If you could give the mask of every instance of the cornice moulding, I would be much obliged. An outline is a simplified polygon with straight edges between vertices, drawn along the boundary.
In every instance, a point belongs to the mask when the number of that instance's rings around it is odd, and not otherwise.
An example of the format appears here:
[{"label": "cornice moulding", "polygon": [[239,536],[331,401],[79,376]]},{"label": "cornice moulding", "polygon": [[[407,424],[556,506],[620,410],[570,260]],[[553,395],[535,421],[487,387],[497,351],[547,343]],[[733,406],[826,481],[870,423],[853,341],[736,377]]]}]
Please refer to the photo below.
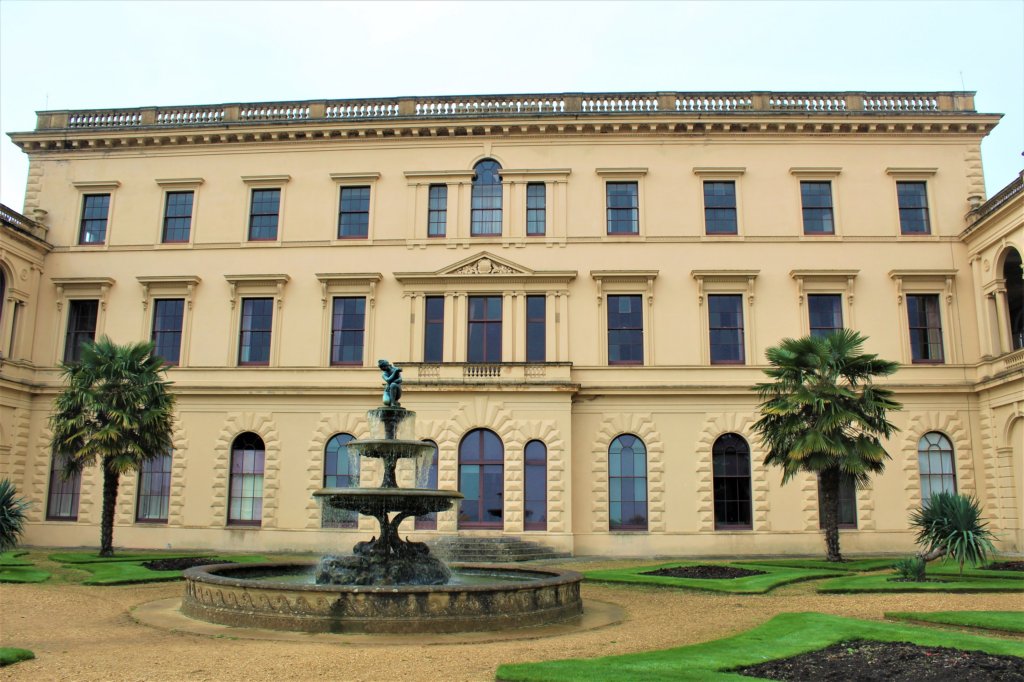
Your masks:
[{"label": "cornice moulding", "polygon": [[358,172],[354,173],[330,173],[330,178],[337,182],[372,182],[378,180],[382,175],[378,172]]},{"label": "cornice moulding", "polygon": [[204,179],[200,177],[196,177],[194,178],[162,179],[156,179],[155,183],[162,187],[195,187],[204,183]]},{"label": "cornice moulding", "polygon": [[136,276],[137,281],[144,285],[175,284],[196,285],[201,282],[201,277],[192,275],[170,275],[168,276]]},{"label": "cornice moulding", "polygon": [[78,189],[89,190],[114,189],[121,186],[121,182],[117,180],[102,180],[100,181],[72,181],[72,185]]},{"label": "cornice moulding", "polygon": [[244,176],[241,177],[242,182],[246,184],[281,184],[289,182],[292,177],[288,174],[282,174],[278,175],[266,175]]}]

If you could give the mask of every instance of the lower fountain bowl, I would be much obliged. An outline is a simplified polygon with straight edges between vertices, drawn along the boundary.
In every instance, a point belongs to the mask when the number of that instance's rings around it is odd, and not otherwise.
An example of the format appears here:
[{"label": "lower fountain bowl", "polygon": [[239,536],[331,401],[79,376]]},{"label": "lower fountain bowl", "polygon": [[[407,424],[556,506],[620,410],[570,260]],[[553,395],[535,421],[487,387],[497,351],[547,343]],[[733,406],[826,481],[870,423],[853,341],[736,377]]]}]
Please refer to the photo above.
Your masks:
[{"label": "lower fountain bowl", "polygon": [[188,617],[223,625],[306,632],[411,634],[489,631],[552,624],[578,618],[583,610],[580,594],[580,573],[549,569],[514,569],[501,566],[452,564],[456,579],[465,583],[434,586],[357,586],[309,584],[304,578],[313,574],[316,563],[309,563],[221,564],[197,567],[184,571],[185,593],[180,610]]}]

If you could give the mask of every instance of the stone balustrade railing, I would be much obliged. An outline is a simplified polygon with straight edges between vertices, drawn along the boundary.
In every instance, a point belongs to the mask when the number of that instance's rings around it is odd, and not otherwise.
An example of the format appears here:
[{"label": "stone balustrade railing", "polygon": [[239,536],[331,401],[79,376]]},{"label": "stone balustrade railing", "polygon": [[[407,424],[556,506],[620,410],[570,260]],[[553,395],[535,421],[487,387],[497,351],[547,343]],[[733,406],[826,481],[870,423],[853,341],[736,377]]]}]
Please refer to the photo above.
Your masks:
[{"label": "stone balustrade railing", "polygon": [[425,382],[454,383],[499,382],[515,383],[526,382],[566,382],[570,381],[571,363],[403,363],[403,377],[406,383]]},{"label": "stone balustrade railing", "polygon": [[647,93],[487,95],[304,101],[122,109],[38,112],[36,130],[83,129],[126,129],[159,126],[180,127],[266,122],[286,123],[325,120],[447,119],[451,118],[588,115],[783,113],[847,114],[852,113],[878,114],[975,113],[973,92],[890,93],[846,92],[818,93],[724,92],[710,93],[654,92]]},{"label": "stone balustrade railing", "polygon": [[0,204],[0,222],[22,232],[29,234],[39,239],[46,240],[47,228],[43,225],[27,217],[3,204]]}]

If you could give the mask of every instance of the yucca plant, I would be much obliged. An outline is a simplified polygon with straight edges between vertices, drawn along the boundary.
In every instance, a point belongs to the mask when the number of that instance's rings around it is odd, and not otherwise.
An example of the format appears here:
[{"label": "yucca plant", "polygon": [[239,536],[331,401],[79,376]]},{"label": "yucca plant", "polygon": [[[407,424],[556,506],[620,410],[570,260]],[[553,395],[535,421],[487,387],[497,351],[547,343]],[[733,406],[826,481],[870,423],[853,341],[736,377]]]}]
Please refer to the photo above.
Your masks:
[{"label": "yucca plant", "polygon": [[918,555],[925,563],[942,557],[958,562],[961,577],[965,563],[969,562],[973,565],[980,565],[984,563],[989,552],[995,552],[993,542],[994,536],[982,519],[980,504],[975,497],[943,491],[932,494],[930,498],[911,514],[911,526],[917,529],[916,542],[924,548]]},{"label": "yucca plant", "polygon": [[23,533],[27,510],[30,506],[30,503],[19,497],[15,486],[9,479],[0,479],[0,551],[7,551],[16,548]]}]

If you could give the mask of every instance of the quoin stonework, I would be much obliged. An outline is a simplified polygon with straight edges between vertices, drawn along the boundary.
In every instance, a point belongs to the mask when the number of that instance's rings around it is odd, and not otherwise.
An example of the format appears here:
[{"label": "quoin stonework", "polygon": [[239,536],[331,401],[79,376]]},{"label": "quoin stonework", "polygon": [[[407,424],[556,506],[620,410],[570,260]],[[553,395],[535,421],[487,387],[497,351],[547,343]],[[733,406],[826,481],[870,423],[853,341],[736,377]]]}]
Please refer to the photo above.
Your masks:
[{"label": "quoin stonework", "polygon": [[[446,534],[523,536],[580,555],[819,553],[818,483],[810,474],[784,487],[751,429],[765,349],[782,339],[849,326],[870,337],[866,350],[903,364],[887,382],[903,402],[886,472],[865,489],[845,488],[842,501],[843,547],[850,552],[909,550],[908,514],[930,491],[946,489],[977,495],[1004,551],[1024,550],[1024,294],[1024,194],[1021,177],[989,199],[985,195],[979,144],[1000,117],[975,111],[973,93],[663,93],[571,94],[339,100],[39,113],[36,130],[10,134],[30,160],[25,206],[0,212],[0,470],[33,503],[26,539],[31,545],[93,544],[100,516],[101,478],[96,467],[63,481],[48,445],[47,418],[60,383],[58,362],[75,360],[81,342],[106,334],[118,342],[154,339],[179,399],[173,448],[121,482],[116,537],[125,546],[309,551],[338,545],[337,533],[365,534],[369,521],[323,514],[311,495],[318,488],[374,483],[382,472],[353,469],[345,443],[369,435],[365,409],[381,400],[380,357],[404,368],[403,404],[418,412],[416,437],[437,446],[426,485],[458,490],[466,497],[455,509],[402,525],[402,535],[423,541]],[[413,469],[399,469],[399,484],[413,485]]]}]

